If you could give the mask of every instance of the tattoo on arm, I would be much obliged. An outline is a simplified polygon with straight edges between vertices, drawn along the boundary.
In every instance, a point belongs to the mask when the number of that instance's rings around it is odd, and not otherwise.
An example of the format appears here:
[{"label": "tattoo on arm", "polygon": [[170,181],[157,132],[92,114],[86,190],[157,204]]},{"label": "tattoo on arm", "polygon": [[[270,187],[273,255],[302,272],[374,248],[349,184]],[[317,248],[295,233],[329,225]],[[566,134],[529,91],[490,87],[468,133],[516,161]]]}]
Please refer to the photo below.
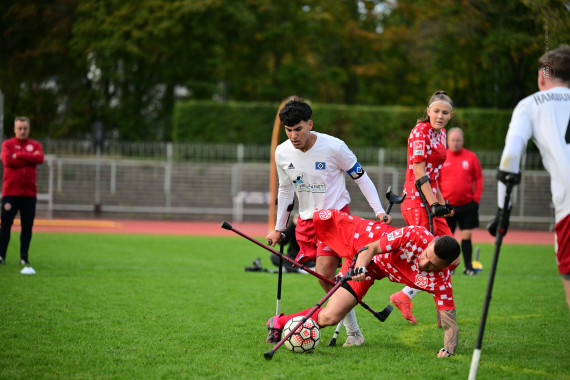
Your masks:
[{"label": "tattoo on arm", "polygon": [[450,310],[442,310],[440,311],[442,326],[444,329],[444,347],[448,350],[453,354],[454,354],[458,344],[458,336],[459,332],[456,319],[456,312],[455,308]]}]

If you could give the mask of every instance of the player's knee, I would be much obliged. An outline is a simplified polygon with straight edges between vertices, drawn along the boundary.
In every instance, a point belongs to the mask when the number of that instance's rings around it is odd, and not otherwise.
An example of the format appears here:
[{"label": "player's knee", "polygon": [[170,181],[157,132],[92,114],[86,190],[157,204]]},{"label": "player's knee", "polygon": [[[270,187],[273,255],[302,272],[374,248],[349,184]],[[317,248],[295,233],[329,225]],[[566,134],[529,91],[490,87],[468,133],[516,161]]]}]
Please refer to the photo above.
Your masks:
[{"label": "player's knee", "polygon": [[321,327],[325,326],[329,326],[338,324],[342,318],[338,313],[333,312],[329,311],[325,308],[319,313],[318,318],[318,322]]}]

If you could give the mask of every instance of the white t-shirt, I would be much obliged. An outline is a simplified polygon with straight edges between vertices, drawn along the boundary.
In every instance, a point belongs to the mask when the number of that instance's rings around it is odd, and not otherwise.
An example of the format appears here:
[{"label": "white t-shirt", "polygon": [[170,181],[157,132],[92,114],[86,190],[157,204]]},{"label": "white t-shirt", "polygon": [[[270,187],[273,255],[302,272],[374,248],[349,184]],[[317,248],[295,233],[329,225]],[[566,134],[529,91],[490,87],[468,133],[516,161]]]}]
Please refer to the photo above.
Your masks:
[{"label": "white t-shirt", "polygon": [[[541,154],[543,163],[551,178],[551,185],[552,199],[555,209],[555,221],[558,222],[570,213],[570,89],[565,87],[555,87],[548,90],[537,92],[520,101],[513,112],[506,139],[506,144],[501,161],[500,169],[507,171],[519,173],[520,158],[527,143],[532,137]],[[522,139],[523,144],[516,143]]]},{"label": "white t-shirt", "polygon": [[[286,216],[284,211],[294,198],[293,188],[299,201],[299,215],[301,219],[306,220],[312,219],[314,211],[322,209],[335,209],[339,210],[350,203],[351,198],[346,188],[345,173],[354,167],[357,163],[357,158],[343,141],[332,136],[316,132],[310,132],[317,136],[315,144],[306,152],[296,149],[288,139],[276,148],[275,159],[279,181],[278,210],[275,230],[285,230]],[[375,200],[368,199],[377,215],[384,212],[379,200],[377,193],[374,188]],[[367,181],[371,183],[370,179],[365,174]]]}]

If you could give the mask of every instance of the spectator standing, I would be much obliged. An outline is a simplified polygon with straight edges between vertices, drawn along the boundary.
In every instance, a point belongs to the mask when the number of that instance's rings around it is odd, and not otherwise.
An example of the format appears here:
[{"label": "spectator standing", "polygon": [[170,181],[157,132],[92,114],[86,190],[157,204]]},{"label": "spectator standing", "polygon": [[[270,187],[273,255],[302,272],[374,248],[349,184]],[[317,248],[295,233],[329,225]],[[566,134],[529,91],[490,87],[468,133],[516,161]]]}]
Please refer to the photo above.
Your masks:
[{"label": "spectator standing", "polygon": [[470,276],[475,275],[472,265],[472,229],[479,226],[479,216],[478,211],[483,189],[483,177],[480,162],[474,152],[464,148],[464,133],[459,127],[449,129],[447,136],[447,158],[442,168],[439,182],[442,195],[455,210],[454,215],[445,218],[453,234],[458,224],[461,231],[461,246],[465,268],[463,273]]},{"label": "spectator standing", "polygon": [[1,158],[4,166],[1,207],[0,244],[0,264],[5,263],[13,222],[18,210],[20,214],[21,224],[20,247],[20,265],[29,265],[29,247],[31,242],[33,225],[35,217],[37,194],[36,180],[37,176],[37,165],[44,163],[44,154],[41,144],[37,141],[29,139],[30,127],[30,120],[26,117],[16,117],[14,125],[15,137],[4,141],[2,145]]}]

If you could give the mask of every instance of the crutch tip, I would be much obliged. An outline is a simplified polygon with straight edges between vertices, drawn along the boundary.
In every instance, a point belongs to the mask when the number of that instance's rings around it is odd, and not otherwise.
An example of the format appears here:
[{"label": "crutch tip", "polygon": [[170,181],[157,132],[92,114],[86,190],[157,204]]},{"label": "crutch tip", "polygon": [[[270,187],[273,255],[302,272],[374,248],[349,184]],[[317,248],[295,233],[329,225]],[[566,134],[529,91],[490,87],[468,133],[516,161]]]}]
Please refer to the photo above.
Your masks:
[{"label": "crutch tip", "polygon": [[232,228],[231,224],[226,221],[223,221],[222,225],[221,223],[221,228],[228,230],[231,230]]},{"label": "crutch tip", "polygon": [[271,350],[265,353],[264,354],[264,358],[267,360],[271,360],[275,352],[274,350]]}]

